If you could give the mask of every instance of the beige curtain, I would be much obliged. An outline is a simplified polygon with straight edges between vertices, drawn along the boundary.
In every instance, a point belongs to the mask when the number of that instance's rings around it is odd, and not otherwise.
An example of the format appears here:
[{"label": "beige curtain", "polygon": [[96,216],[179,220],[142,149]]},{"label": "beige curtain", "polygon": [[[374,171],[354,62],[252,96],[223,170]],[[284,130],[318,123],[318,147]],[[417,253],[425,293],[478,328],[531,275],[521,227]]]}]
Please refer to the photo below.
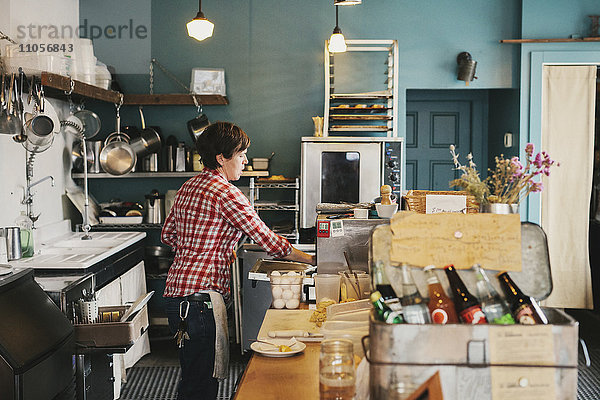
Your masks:
[{"label": "beige curtain", "polygon": [[551,169],[550,177],[543,178],[544,188],[542,193],[541,224],[547,235],[548,241],[553,282],[553,291],[549,298],[543,302],[544,306],[571,308],[593,308],[593,300],[588,250],[589,208],[592,184],[594,136],[596,73],[596,66],[543,66],[542,136],[542,149],[548,152],[552,159],[560,162],[560,167]]}]

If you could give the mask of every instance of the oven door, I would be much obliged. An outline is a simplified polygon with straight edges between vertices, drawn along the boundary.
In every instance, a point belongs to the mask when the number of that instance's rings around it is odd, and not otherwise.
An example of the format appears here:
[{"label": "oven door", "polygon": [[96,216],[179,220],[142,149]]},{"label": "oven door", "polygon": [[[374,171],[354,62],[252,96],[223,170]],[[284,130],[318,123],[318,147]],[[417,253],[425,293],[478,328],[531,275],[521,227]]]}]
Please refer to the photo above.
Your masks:
[{"label": "oven door", "polygon": [[303,142],[301,152],[301,206],[300,223],[302,228],[310,228],[315,226],[316,216],[315,206],[320,202],[333,203],[350,203],[369,202],[379,195],[382,171],[382,158],[381,153],[382,143],[334,143]]}]

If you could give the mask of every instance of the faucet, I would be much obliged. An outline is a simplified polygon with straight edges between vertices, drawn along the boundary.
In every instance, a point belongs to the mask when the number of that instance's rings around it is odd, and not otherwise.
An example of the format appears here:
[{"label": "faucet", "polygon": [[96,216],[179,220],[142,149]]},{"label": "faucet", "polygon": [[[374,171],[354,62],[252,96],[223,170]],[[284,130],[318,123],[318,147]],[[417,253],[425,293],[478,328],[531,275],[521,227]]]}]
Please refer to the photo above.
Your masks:
[{"label": "faucet", "polygon": [[34,183],[30,183],[31,178],[28,173],[27,178],[27,185],[26,185],[24,198],[21,203],[27,205],[27,215],[34,225],[39,217],[39,213],[36,217],[32,211],[33,195],[31,192],[31,188],[49,179],[51,180],[51,186],[55,187],[55,181],[53,177],[49,175],[42,178]]}]

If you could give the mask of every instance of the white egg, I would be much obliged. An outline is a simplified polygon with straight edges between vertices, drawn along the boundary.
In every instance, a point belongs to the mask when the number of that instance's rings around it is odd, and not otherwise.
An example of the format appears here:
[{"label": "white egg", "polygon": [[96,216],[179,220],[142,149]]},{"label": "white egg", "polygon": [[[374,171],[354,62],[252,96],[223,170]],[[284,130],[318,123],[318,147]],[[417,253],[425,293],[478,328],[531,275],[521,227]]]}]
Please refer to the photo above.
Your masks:
[{"label": "white egg", "polygon": [[294,298],[287,300],[285,303],[285,307],[289,309],[294,309],[299,307],[299,300],[295,298]]},{"label": "white egg", "polygon": [[294,294],[291,289],[287,289],[282,292],[282,296],[281,297],[286,300],[291,299],[294,295]]},{"label": "white egg", "polygon": [[272,289],[272,295],[274,299],[279,299],[283,296],[282,295],[283,290],[278,286],[273,286]]},{"label": "white egg", "polygon": [[270,278],[272,279],[272,283],[276,285],[282,283],[282,278],[277,276]]},{"label": "white egg", "polygon": [[286,303],[285,302],[283,299],[277,299],[273,301],[273,307],[277,309],[281,309],[284,308]]},{"label": "white egg", "polygon": [[301,289],[301,285],[292,285],[291,288],[292,292],[297,295],[299,292],[300,294]]},{"label": "white egg", "polygon": [[271,274],[273,276],[281,276],[281,273],[278,271],[272,271]]},{"label": "white egg", "polygon": [[289,271],[286,275],[290,277],[296,277],[298,274],[294,271]]}]

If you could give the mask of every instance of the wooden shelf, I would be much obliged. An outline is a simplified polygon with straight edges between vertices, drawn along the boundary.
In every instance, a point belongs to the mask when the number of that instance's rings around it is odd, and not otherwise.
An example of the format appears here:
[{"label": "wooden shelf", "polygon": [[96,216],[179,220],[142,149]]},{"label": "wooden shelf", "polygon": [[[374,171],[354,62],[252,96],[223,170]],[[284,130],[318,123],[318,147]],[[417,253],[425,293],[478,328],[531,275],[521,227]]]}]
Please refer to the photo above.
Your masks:
[{"label": "wooden shelf", "polygon": [[[189,178],[198,174],[200,172],[191,171],[186,172],[134,172],[122,175],[114,175],[103,172],[104,173],[88,173],[88,179],[110,179],[115,178],[119,179],[132,178]],[[243,171],[241,177],[260,177],[269,175],[269,171]],[[79,172],[72,172],[72,179],[84,179],[84,174]]]},{"label": "wooden shelf", "polygon": [[[148,94],[128,94],[124,95],[124,105],[132,104],[135,105],[195,105],[192,96],[188,94],[156,94],[152,95]],[[218,95],[196,95],[197,101],[203,105],[227,105],[229,102],[226,96]]]},{"label": "wooden shelf", "polygon": [[564,38],[542,39],[508,39],[500,40],[500,43],[505,43],[509,44],[516,43],[548,43],[571,42],[596,42],[600,41],[600,37],[587,37],[583,38]]},{"label": "wooden shelf", "polygon": [[[123,94],[123,105],[195,105],[192,96],[188,94]],[[73,80],[74,84],[72,95],[73,99],[89,98],[102,101],[118,104],[120,100],[120,93],[116,91],[103,89],[77,80]],[[66,97],[65,92],[70,90],[71,81],[70,77],[42,71],[41,76],[42,84],[45,88],[48,96],[57,98]],[[229,102],[226,96],[216,95],[196,95],[196,97],[202,105],[227,105]]]}]

